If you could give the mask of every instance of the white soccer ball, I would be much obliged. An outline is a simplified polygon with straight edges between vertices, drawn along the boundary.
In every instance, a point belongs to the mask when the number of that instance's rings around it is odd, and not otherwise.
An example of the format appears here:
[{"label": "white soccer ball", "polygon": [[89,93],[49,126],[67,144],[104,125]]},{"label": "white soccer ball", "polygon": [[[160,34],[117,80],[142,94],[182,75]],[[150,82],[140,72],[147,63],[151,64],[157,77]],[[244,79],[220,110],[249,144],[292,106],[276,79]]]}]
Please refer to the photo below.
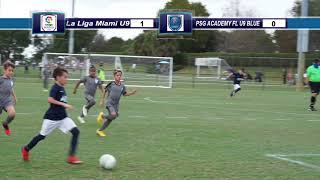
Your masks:
[{"label": "white soccer ball", "polygon": [[114,168],[115,168],[116,164],[117,163],[115,158],[111,155],[109,154],[105,154],[101,156],[99,160],[99,163],[102,168],[110,170]]}]

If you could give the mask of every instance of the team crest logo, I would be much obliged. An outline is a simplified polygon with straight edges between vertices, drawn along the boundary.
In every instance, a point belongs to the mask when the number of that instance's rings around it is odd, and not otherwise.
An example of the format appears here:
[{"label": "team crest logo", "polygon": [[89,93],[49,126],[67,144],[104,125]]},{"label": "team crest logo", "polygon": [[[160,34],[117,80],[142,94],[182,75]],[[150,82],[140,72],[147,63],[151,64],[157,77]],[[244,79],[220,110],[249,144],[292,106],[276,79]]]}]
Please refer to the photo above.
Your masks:
[{"label": "team crest logo", "polygon": [[182,15],[167,15],[167,31],[184,31],[184,16]]},{"label": "team crest logo", "polygon": [[62,96],[60,100],[62,102],[63,102],[67,103],[68,101],[68,97],[66,96]]},{"label": "team crest logo", "polygon": [[40,31],[57,31],[57,15],[41,15],[40,19],[41,27]]}]

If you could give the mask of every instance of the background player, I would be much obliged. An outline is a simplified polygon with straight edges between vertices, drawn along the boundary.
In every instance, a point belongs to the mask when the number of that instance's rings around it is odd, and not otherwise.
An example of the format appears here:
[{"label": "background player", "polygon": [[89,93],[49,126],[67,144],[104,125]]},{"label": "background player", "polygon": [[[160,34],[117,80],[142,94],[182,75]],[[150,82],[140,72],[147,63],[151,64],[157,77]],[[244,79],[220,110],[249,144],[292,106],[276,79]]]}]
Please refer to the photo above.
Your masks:
[{"label": "background player", "polygon": [[240,72],[235,72],[234,70],[230,70],[230,73],[229,78],[233,78],[233,84],[234,88],[230,95],[232,97],[238,92],[241,90],[240,84],[244,77],[244,72],[241,70],[238,71]]},{"label": "background player", "polygon": [[119,105],[120,99],[122,95],[125,96],[130,96],[135,94],[136,90],[127,93],[125,85],[121,82],[122,72],[121,70],[115,70],[113,74],[114,74],[114,81],[110,82],[105,88],[105,90],[103,94],[103,96],[100,102],[100,105],[102,105],[106,95],[107,92],[108,94],[106,108],[108,111],[108,116],[105,116],[103,112],[102,112],[98,115],[97,122],[103,126],[95,132],[100,136],[103,137],[107,135],[103,132],[108,126],[109,126],[112,121],[118,117]]},{"label": "background player", "polygon": [[72,136],[71,145],[69,153],[69,157],[67,158],[67,162],[71,164],[78,164],[83,163],[75,155],[78,142],[78,139],[80,132],[73,120],[67,116],[66,109],[74,109],[72,105],[67,104],[67,95],[64,88],[67,82],[68,76],[68,71],[62,68],[56,68],[53,72],[53,76],[56,82],[52,87],[50,91],[50,95],[48,98],[48,103],[50,103],[50,107],[45,114],[40,133],[33,138],[27,145],[22,148],[22,157],[24,161],[29,161],[29,151],[36,146],[38,142],[45,139],[45,137],[51,133],[54,129],[59,128],[63,133],[71,132]]},{"label": "background player", "polygon": [[84,83],[85,88],[86,88],[84,93],[85,97],[86,102],[87,101],[86,105],[83,106],[81,115],[78,118],[78,119],[81,123],[85,123],[84,117],[87,116],[88,112],[88,110],[96,104],[95,98],[95,94],[98,86],[101,91],[101,93],[103,93],[102,82],[96,75],[96,70],[95,66],[91,66],[89,70],[89,76],[86,76],[79,80],[76,85],[74,89],[73,94],[76,94],[77,90],[77,89],[81,83]]},{"label": "background player", "polygon": [[16,114],[14,105],[15,105],[17,100],[13,88],[13,82],[12,77],[14,72],[15,66],[15,65],[8,60],[3,65],[3,76],[0,77],[0,114],[1,116],[2,110],[6,111],[8,115],[6,119],[2,124],[2,125],[5,130],[5,134],[9,136],[11,133],[11,129],[10,131],[9,125],[13,120],[15,118],[15,114]]},{"label": "background player", "polygon": [[307,75],[309,82],[309,84],[311,91],[312,94],[311,95],[310,104],[308,110],[312,111],[316,111],[315,107],[314,109],[315,102],[316,104],[316,99],[319,94],[320,88],[320,71],[319,64],[320,66],[320,61],[319,59],[315,59],[313,65],[309,66],[307,69]]}]

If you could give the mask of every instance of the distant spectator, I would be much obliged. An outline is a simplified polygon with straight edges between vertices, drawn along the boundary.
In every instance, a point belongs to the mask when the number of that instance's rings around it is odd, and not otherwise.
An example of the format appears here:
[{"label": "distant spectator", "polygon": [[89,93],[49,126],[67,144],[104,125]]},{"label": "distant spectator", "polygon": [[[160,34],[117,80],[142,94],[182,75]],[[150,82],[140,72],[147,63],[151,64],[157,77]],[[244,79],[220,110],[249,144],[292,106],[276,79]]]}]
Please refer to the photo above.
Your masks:
[{"label": "distant spectator", "polygon": [[25,62],[24,69],[24,73],[27,74],[29,73],[29,66],[27,62]]},{"label": "distant spectator", "polygon": [[254,79],[255,79],[255,82],[263,82],[263,78],[264,74],[260,71],[256,71],[255,73],[256,75]]},{"label": "distant spectator", "polygon": [[282,72],[283,71],[282,77],[283,83],[283,84],[287,84],[287,68],[283,68]]},{"label": "distant spectator", "polygon": [[35,70],[36,68],[36,64],[37,64],[34,60],[32,63],[32,69]]},{"label": "distant spectator", "polygon": [[49,79],[51,75],[51,71],[49,67],[50,66],[45,66],[43,70],[43,85],[45,93],[47,90],[48,92]]}]

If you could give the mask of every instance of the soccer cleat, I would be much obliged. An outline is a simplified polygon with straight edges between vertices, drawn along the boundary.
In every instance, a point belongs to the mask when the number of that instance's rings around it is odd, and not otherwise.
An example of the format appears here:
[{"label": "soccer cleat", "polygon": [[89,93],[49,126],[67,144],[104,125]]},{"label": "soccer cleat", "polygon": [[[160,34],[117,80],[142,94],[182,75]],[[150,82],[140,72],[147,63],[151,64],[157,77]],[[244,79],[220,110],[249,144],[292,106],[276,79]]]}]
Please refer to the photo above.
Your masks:
[{"label": "soccer cleat", "polygon": [[98,128],[96,132],[97,134],[97,135],[101,137],[105,137],[106,135],[102,130],[101,132]]},{"label": "soccer cleat", "polygon": [[29,152],[24,148],[26,147],[22,147],[21,152],[22,159],[25,161],[28,161],[29,159]]},{"label": "soccer cleat", "polygon": [[10,136],[11,132],[11,131],[8,125],[2,124],[2,125],[5,130],[5,134],[8,136]]},{"label": "soccer cleat", "polygon": [[233,97],[235,94],[234,90],[230,95],[230,97]]},{"label": "soccer cleat", "polygon": [[80,164],[84,162],[82,161],[77,157],[75,156],[70,156],[67,158],[67,162],[71,164]]},{"label": "soccer cleat", "polygon": [[97,123],[100,125],[104,124],[103,123],[103,117],[104,113],[102,112],[100,112],[97,118]]},{"label": "soccer cleat", "polygon": [[311,106],[307,109],[310,111],[318,111],[313,107]]},{"label": "soccer cleat", "polygon": [[81,123],[85,123],[85,120],[80,116],[78,116],[78,121]]},{"label": "soccer cleat", "polygon": [[82,112],[85,117],[87,116],[88,112],[88,111],[85,105],[84,105],[82,109]]}]

